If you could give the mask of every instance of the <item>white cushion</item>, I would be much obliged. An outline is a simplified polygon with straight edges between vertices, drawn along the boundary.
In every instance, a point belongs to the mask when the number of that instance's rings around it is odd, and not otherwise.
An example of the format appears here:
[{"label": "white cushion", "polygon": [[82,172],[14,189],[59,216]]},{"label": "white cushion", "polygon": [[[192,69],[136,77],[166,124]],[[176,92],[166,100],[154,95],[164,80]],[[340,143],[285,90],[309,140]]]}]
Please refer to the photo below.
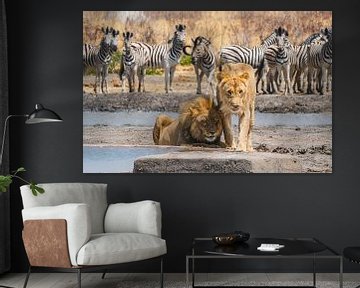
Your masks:
[{"label": "white cushion", "polygon": [[28,185],[21,186],[21,194],[23,202],[23,208],[27,208],[43,206],[55,206],[70,203],[83,203],[88,204],[90,211],[92,230],[93,233],[104,233],[104,228],[103,223],[107,206],[107,196],[106,192],[107,188],[107,184],[83,183],[53,183],[49,184],[38,184],[45,189],[45,193],[34,197]]},{"label": "white cushion", "polygon": [[[67,224],[67,233],[69,253],[72,266],[73,265],[77,265],[76,258],[78,252],[81,247],[90,239],[91,231],[91,225],[90,220],[89,209],[88,205],[84,204],[64,204],[64,205],[45,207],[37,207],[22,209],[23,221],[29,220],[50,219],[65,219]],[[36,241],[41,241],[41,234],[39,237]]]},{"label": "white cushion", "polygon": [[106,233],[117,233],[121,232],[130,233],[139,233],[148,234],[156,236],[161,237],[161,212],[160,203],[154,201],[148,200],[138,202],[130,203],[125,203],[113,204],[109,205],[108,209],[105,216],[104,228]]},{"label": "white cushion", "polygon": [[100,234],[92,235],[89,241],[79,250],[77,258],[77,265],[102,265],[123,263],[142,260],[151,258],[166,254],[166,241],[160,238],[146,234],[134,233],[106,233]]}]

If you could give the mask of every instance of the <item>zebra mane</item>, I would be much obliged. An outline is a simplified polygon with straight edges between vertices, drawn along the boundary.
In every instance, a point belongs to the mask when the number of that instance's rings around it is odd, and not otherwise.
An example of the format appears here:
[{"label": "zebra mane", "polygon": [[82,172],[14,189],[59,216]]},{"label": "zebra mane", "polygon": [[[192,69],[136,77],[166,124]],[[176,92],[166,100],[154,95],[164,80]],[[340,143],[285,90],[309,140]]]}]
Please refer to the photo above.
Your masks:
[{"label": "zebra mane", "polygon": [[175,27],[177,31],[181,32],[185,30],[186,29],[186,25],[180,24],[178,25],[175,26]]},{"label": "zebra mane", "polygon": [[200,45],[202,43],[206,45],[207,46],[209,46],[211,43],[212,42],[208,39],[202,36],[199,36],[195,38],[195,40],[192,39],[193,42],[195,46]]},{"label": "zebra mane", "polygon": [[275,32],[277,36],[281,36],[283,35],[288,36],[288,31],[282,27],[281,26],[277,29],[275,29]]},{"label": "zebra mane", "polygon": [[[128,31],[126,33],[124,32],[123,34],[124,40],[128,40],[133,37],[133,33]],[[118,30],[117,32],[119,32]]]}]

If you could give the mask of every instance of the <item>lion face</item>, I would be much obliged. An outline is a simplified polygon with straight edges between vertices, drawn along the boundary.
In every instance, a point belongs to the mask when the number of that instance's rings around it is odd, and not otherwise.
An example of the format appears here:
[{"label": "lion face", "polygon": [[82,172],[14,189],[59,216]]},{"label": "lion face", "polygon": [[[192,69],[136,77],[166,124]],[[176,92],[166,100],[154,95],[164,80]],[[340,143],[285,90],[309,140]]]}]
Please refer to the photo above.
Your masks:
[{"label": "lion face", "polygon": [[200,143],[206,143],[211,144],[215,142],[218,142],[221,136],[222,132],[222,124],[221,119],[219,113],[216,108],[211,108],[211,110],[204,112],[193,118],[190,128],[190,134],[192,138]]},{"label": "lion face", "polygon": [[246,99],[247,85],[247,72],[246,75],[228,77],[224,77],[220,83],[220,98],[226,108],[232,113],[239,113],[241,108],[245,106]]}]

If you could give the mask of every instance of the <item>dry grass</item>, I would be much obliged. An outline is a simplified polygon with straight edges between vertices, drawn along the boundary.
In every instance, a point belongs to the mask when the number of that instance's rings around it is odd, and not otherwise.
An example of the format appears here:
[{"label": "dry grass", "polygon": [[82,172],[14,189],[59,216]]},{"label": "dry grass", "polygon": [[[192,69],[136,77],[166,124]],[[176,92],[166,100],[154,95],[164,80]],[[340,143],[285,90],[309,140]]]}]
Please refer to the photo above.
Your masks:
[{"label": "dry grass", "polygon": [[279,26],[285,27],[289,32],[289,37],[294,44],[302,42],[309,35],[318,31],[322,28],[332,26],[332,15],[331,11],[145,11],[129,12],[123,11],[119,12],[115,11],[84,11],[83,16],[83,39],[84,43],[88,43],[99,44],[101,37],[101,27],[106,26],[110,26],[115,28],[121,32],[130,31],[134,33],[136,41],[143,41],[151,44],[160,43],[164,43],[173,36],[174,26],[181,23],[187,25],[187,44],[191,44],[191,39],[200,35],[210,38],[216,50],[225,45],[232,44],[237,44],[252,47],[260,44],[262,39],[268,36],[273,30]]}]

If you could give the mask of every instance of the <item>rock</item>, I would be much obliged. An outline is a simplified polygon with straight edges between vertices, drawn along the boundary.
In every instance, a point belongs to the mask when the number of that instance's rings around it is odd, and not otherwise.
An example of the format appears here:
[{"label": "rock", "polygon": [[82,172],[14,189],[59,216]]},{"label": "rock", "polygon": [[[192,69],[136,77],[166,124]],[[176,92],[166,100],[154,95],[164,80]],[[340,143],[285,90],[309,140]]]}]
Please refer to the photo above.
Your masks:
[{"label": "rock", "polygon": [[302,173],[302,165],[298,159],[290,155],[277,154],[265,152],[257,152],[249,153],[221,150],[207,151],[187,151],[173,152],[165,154],[147,156],[136,159],[134,163],[134,173]]}]

